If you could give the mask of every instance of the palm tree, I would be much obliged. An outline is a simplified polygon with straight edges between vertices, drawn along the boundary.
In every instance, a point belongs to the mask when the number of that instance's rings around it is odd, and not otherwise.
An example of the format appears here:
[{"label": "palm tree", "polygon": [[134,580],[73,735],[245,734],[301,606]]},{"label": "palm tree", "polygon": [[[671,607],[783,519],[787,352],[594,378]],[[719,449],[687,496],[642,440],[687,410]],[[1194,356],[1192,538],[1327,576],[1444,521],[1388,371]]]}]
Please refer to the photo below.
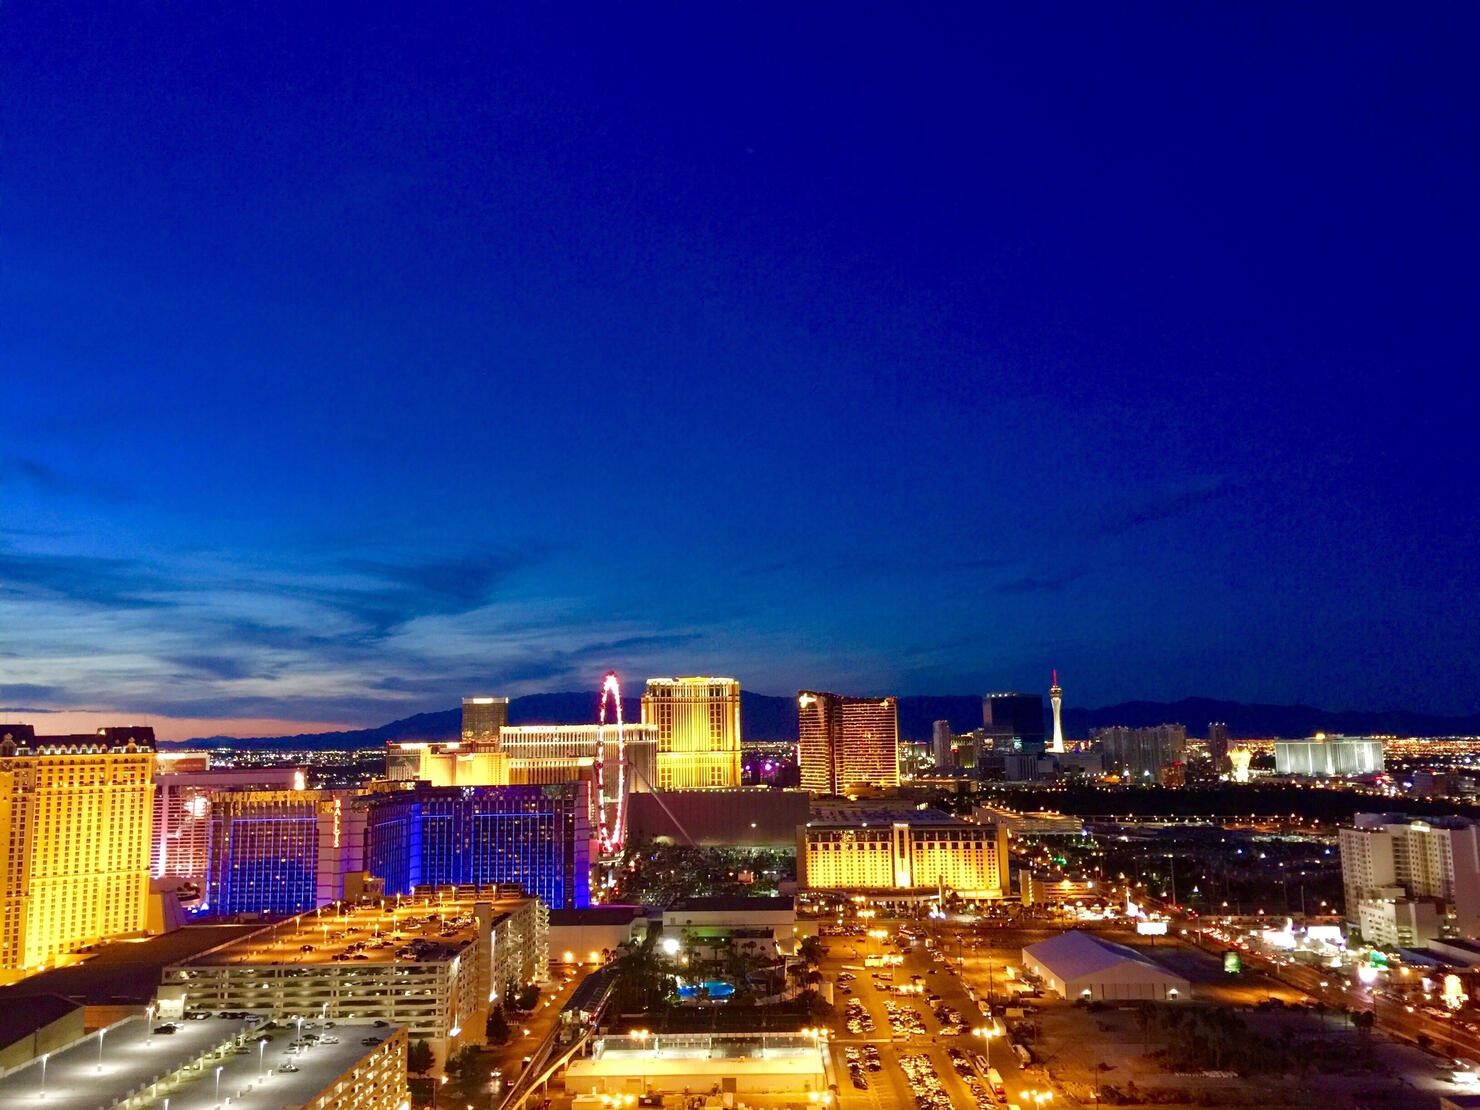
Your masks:
[{"label": "palm tree", "polygon": [[641,946],[623,945],[626,951],[614,961],[614,987],[621,1008],[628,1010],[647,1010],[668,995],[673,969],[658,953],[655,946],[657,934],[651,934]]}]

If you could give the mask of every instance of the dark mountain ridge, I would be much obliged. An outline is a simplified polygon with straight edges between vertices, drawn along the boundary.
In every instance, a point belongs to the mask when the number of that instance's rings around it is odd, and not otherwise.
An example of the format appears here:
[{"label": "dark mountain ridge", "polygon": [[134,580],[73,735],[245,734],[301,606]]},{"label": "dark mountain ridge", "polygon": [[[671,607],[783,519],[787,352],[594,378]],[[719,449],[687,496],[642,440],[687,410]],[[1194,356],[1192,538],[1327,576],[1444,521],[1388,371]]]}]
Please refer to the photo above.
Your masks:
[{"label": "dark mountain ridge", "polygon": [[[1142,727],[1166,723],[1184,723],[1190,736],[1205,736],[1209,722],[1224,722],[1235,739],[1293,738],[1311,735],[1316,732],[1430,737],[1480,735],[1480,715],[1453,717],[1402,711],[1327,711],[1308,706],[1258,705],[1204,698],[1189,698],[1174,702],[1133,701],[1096,709],[1066,708],[1062,714],[1066,738],[1085,739],[1092,728],[1120,725]],[[461,709],[456,709],[418,714],[374,728],[287,736],[243,738],[209,737],[182,742],[179,746],[209,745],[244,748],[347,749],[380,747],[390,740],[455,740],[460,733]],[[954,732],[964,733],[981,726],[981,697],[974,695],[946,696],[918,695],[898,698],[899,733],[904,740],[929,740],[934,720],[948,720]],[[597,721],[598,695],[588,692],[558,692],[522,696],[510,700],[510,724],[583,724]],[[752,743],[796,741],[798,725],[795,699],[741,691],[742,737]],[[640,720],[640,698],[623,698],[624,720]],[[1052,723],[1045,709],[1046,732]]]}]

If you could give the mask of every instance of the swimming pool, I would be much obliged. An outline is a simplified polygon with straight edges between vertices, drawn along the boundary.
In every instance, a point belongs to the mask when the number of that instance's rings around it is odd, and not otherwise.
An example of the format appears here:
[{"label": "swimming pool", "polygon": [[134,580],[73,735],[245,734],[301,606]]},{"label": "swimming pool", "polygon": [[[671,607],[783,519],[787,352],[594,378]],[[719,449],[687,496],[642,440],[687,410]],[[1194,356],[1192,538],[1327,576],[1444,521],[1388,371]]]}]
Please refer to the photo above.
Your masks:
[{"label": "swimming pool", "polygon": [[713,999],[726,999],[734,993],[735,989],[733,984],[723,980],[707,980],[700,983],[680,986],[677,991],[679,997],[684,998],[706,997]]}]

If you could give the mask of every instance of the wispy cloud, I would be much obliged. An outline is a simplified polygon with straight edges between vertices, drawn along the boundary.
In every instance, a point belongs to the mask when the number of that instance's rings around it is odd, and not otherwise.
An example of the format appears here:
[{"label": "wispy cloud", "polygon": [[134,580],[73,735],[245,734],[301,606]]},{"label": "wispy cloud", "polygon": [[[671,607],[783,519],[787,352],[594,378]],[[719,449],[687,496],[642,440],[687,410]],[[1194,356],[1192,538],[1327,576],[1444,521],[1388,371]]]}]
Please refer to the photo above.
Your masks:
[{"label": "wispy cloud", "polygon": [[216,679],[235,680],[266,676],[270,668],[264,668],[261,663],[237,656],[217,655],[182,655],[165,657],[165,661],[193,673]]},{"label": "wispy cloud", "polygon": [[175,603],[165,595],[166,585],[152,569],[133,559],[76,555],[22,553],[0,545],[0,593],[15,597],[39,594],[91,605],[122,609],[167,608]]},{"label": "wispy cloud", "polygon": [[0,487],[23,485],[49,497],[76,496],[113,501],[125,500],[128,496],[123,488],[113,483],[75,475],[36,458],[9,455],[0,457]]},{"label": "wispy cloud", "polygon": [[1061,591],[1071,584],[1085,577],[1089,572],[1087,567],[1077,567],[1053,573],[1045,574],[1029,574],[1000,583],[996,588],[998,594],[1020,594],[1051,593]]},{"label": "wispy cloud", "polygon": [[458,558],[411,562],[395,562],[358,558],[342,560],[343,569],[374,581],[372,585],[321,591],[317,597],[368,628],[374,635],[384,635],[420,617],[463,614],[482,607],[490,601],[496,590],[516,574],[545,560],[550,552],[546,544],[534,542],[498,551],[472,554]]},{"label": "wispy cloud", "polygon": [[0,712],[21,712],[30,711],[22,703],[33,701],[43,703],[63,695],[67,692],[60,686],[43,684],[16,683],[18,684],[0,684],[0,704]]},{"label": "wispy cloud", "polygon": [[760,562],[738,569],[737,574],[748,577],[762,577],[799,571],[830,576],[838,574],[947,574],[999,569],[1010,565],[1015,561],[1005,557],[986,556],[973,558],[934,558],[914,551],[895,554],[859,555],[818,559],[801,556]]},{"label": "wispy cloud", "polygon": [[703,638],[700,633],[680,633],[631,636],[603,642],[590,643],[577,650],[579,654],[587,656],[624,652],[637,652],[652,649],[663,649],[677,647],[692,643]]},{"label": "wispy cloud", "polygon": [[1240,487],[1238,483],[1223,477],[1188,483],[1147,498],[1123,511],[1108,514],[1092,524],[1089,532],[1092,537],[1103,538],[1122,534],[1146,525],[1178,517],[1234,494]]}]

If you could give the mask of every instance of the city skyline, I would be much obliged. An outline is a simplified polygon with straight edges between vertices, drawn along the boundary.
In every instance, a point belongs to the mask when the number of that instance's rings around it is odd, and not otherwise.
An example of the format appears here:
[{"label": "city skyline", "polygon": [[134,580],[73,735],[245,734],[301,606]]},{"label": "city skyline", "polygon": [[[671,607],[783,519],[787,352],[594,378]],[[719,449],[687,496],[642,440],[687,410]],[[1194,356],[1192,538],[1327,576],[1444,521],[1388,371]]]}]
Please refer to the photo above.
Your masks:
[{"label": "city skyline", "polygon": [[162,735],[277,734],[367,726],[453,705],[466,693],[588,689],[591,675],[736,674],[747,690],[835,689],[896,695],[1046,688],[1056,666],[1076,707],[1199,696],[1327,708],[1477,713],[1480,499],[1462,390],[1477,357],[1472,315],[1480,169],[1473,10],[1345,13],[1339,24],[1281,8],[1255,13],[965,13],[893,26],[787,13],[784,36],[763,12],[417,15],[213,11],[167,3],[142,11],[0,10],[7,218],[0,286],[0,504],[0,714],[64,732],[37,712],[96,710],[107,723],[147,718]]}]

